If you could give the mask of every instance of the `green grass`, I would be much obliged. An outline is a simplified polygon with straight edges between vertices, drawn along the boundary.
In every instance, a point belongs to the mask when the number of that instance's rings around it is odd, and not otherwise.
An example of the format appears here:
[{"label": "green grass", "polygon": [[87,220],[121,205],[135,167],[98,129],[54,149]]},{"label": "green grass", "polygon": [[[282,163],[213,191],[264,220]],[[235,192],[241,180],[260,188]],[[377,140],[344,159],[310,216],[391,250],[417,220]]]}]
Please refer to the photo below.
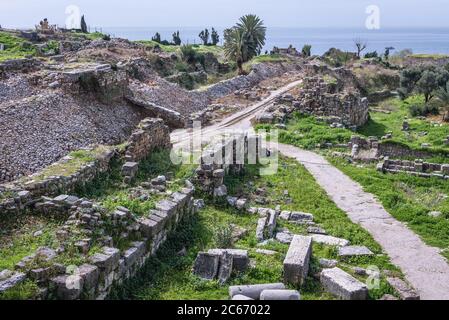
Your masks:
[{"label": "green grass", "polygon": [[[15,236],[7,238],[9,239],[7,243],[3,243],[3,240],[0,244],[0,270],[6,269],[13,270],[15,265],[25,257],[34,253],[38,248],[43,246],[54,247],[56,246],[56,240],[55,231],[59,225],[58,224],[46,221],[45,225],[37,224],[29,226],[27,231]],[[42,235],[38,236],[33,235],[38,230],[42,230]]]},{"label": "green grass", "polygon": [[[264,248],[279,251],[276,256],[264,256],[255,252],[258,247],[255,237],[255,232],[258,216],[243,214],[219,204],[210,205],[195,217],[180,224],[179,228],[169,237],[156,256],[150,259],[138,276],[113,292],[112,299],[171,300],[183,299],[192,300],[207,300],[228,299],[228,285],[282,282],[282,263],[289,246],[274,242]],[[289,190],[293,203],[282,207],[286,209],[313,212],[317,220],[333,235],[347,238],[354,244],[366,245],[376,253],[381,254],[380,248],[366,231],[351,223],[344,213],[340,210],[334,204],[318,186],[311,175],[301,165],[289,160],[282,160],[282,167],[276,176],[257,177],[257,168],[248,168],[246,175],[242,177],[227,178],[226,183],[229,187],[231,194],[243,194],[252,192],[255,187],[268,186],[270,204],[266,206],[272,207],[276,203],[280,203],[284,189]],[[191,269],[198,252],[217,247],[217,231],[227,228],[231,223],[249,230],[248,236],[234,244],[236,248],[247,249],[255,267],[242,274],[235,274],[227,285],[221,286],[215,281],[203,281],[192,275]],[[341,261],[340,267],[352,273],[351,266],[365,267],[375,265],[381,270],[386,269],[396,271],[385,255]],[[333,297],[323,291],[317,280],[309,276],[305,285],[300,291],[304,300],[333,299]],[[311,275],[318,270],[318,262],[319,257],[336,258],[336,248],[314,245]],[[382,279],[380,288],[370,291],[370,297],[374,299],[393,291]],[[287,223],[280,223],[280,227],[287,227],[293,232],[304,234],[304,228]],[[176,254],[186,246],[187,253],[184,257]],[[253,181],[253,186],[249,187],[249,181]]]},{"label": "green grass", "polygon": [[[354,133],[348,129],[338,128],[331,128],[328,123],[316,120],[316,117],[305,115],[298,113],[294,113],[292,117],[287,124],[287,130],[279,130],[279,140],[285,143],[291,144],[302,148],[311,149],[315,148],[317,144],[331,143],[336,144],[349,142],[350,138]],[[258,125],[256,129],[269,129],[273,127],[270,125]]]},{"label": "green grass", "polygon": [[[428,244],[434,246],[444,249],[449,249],[449,185],[446,181],[434,178],[429,179],[416,177],[405,174],[384,174],[376,171],[374,165],[355,166],[339,158],[330,158],[330,161],[345,173],[364,187],[365,191],[372,193],[378,197],[387,211],[400,221],[404,222]],[[432,211],[439,211],[443,213],[440,218],[434,218],[427,215]],[[449,253],[444,254],[449,258]]]},{"label": "green grass", "polygon": [[[371,120],[357,132],[365,136],[374,136],[381,137],[389,132],[393,132],[393,141],[405,144],[414,149],[420,149],[423,143],[430,143],[432,147],[429,149],[438,152],[442,150],[449,151],[448,147],[444,145],[443,141],[449,134],[449,124],[433,124],[430,120],[414,118],[409,115],[409,106],[416,104],[424,104],[423,96],[413,96],[403,101],[396,99],[390,99],[380,104],[378,107],[391,113],[375,112],[370,112]],[[409,132],[402,131],[402,125],[404,121],[409,122],[411,128]],[[427,131],[427,135],[422,134]]]},{"label": "green grass", "polygon": [[38,294],[39,290],[38,285],[34,282],[30,280],[27,280],[22,283],[2,293],[0,293],[0,300],[27,300],[34,299]]},{"label": "green grass", "polygon": [[13,59],[17,59],[24,58],[29,55],[36,55],[36,50],[32,44],[21,38],[10,34],[6,32],[0,32],[0,43],[5,45],[6,49],[0,52],[0,62]]}]

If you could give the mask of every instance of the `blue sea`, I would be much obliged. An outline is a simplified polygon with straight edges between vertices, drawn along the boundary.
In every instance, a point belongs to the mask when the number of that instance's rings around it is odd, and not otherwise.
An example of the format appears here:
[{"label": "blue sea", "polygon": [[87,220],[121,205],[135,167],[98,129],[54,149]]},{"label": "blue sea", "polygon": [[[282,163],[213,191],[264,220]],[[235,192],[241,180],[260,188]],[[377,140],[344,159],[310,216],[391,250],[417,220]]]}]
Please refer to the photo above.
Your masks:
[{"label": "blue sea", "polygon": [[[354,39],[361,39],[368,43],[368,47],[365,52],[377,50],[380,54],[384,51],[385,47],[394,47],[396,51],[407,49],[411,49],[415,53],[430,53],[449,54],[449,28],[386,28],[378,30],[372,30],[352,28],[290,28],[268,27],[266,45],[264,50],[271,50],[274,46],[281,47],[287,47],[291,44],[299,49],[305,44],[312,44],[312,53],[321,55],[331,47],[335,47],[344,50],[354,51]],[[202,28],[197,27],[109,27],[100,29],[104,32],[116,37],[126,38],[132,40],[149,40],[157,32],[161,33],[162,39],[171,40],[173,32],[179,30],[183,43],[192,44],[196,44],[201,43],[198,35]],[[223,28],[216,28],[222,36]]]}]

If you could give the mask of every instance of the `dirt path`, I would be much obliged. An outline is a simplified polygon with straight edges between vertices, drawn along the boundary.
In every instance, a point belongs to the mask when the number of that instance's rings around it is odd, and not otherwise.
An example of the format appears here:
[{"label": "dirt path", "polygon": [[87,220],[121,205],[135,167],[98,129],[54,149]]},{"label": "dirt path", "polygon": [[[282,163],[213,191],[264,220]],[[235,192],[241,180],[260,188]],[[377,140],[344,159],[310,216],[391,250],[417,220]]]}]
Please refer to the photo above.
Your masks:
[{"label": "dirt path", "polygon": [[328,163],[322,156],[288,145],[279,144],[279,151],[286,156],[294,158],[305,166],[340,209],[344,210],[352,221],[360,225],[370,233],[388,255],[393,263],[403,271],[407,279],[420,294],[422,300],[449,300],[449,265],[439,253],[438,249],[427,245],[413,232],[402,223],[393,218],[374,197],[372,194],[363,191],[362,187],[336,168]]}]

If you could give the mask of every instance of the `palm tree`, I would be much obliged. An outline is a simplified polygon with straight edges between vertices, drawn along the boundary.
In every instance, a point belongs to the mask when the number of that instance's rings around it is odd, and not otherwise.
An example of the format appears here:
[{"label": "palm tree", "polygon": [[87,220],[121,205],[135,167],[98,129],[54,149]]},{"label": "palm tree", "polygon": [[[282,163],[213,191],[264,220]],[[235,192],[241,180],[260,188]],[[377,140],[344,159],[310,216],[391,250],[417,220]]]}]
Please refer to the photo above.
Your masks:
[{"label": "palm tree", "polygon": [[236,27],[224,30],[224,51],[227,58],[236,61],[239,72],[240,75],[244,74],[243,66],[244,60],[244,56],[246,55],[246,51],[244,39],[244,35],[242,29]]},{"label": "palm tree", "polygon": [[243,31],[243,36],[245,44],[247,48],[246,53],[248,55],[243,57],[245,61],[249,60],[260,53],[265,44],[266,34],[266,28],[262,20],[258,16],[251,14],[244,16],[240,18],[239,23],[237,23],[237,27]]}]

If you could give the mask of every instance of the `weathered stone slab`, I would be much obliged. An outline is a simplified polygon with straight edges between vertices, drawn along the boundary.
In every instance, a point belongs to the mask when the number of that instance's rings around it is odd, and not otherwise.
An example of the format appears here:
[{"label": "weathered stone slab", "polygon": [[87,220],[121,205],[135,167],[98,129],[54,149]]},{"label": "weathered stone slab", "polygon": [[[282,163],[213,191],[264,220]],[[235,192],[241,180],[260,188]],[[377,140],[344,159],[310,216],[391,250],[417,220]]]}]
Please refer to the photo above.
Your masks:
[{"label": "weathered stone slab", "polygon": [[277,221],[277,215],[275,211],[275,210],[270,209],[268,212],[268,219],[266,229],[266,233],[268,237],[269,238],[273,238],[274,234],[274,230],[276,229]]},{"label": "weathered stone slab", "polygon": [[321,273],[320,279],[321,283],[326,290],[330,293],[341,299],[346,300],[366,300],[368,295],[368,290],[367,286],[347,273],[337,267],[332,269],[324,269]]},{"label": "weathered stone slab", "polygon": [[260,242],[264,241],[265,237],[265,227],[267,222],[267,218],[265,217],[259,219],[257,224],[256,231],[256,237],[258,242]]},{"label": "weathered stone slab", "polygon": [[119,249],[107,247],[104,247],[102,253],[97,253],[90,257],[90,263],[91,263],[106,273],[110,273],[118,264],[120,257],[120,253]]},{"label": "weathered stone slab", "polygon": [[79,275],[64,275],[56,277],[51,280],[50,286],[53,288],[56,295],[58,299],[63,300],[75,300],[79,298],[82,292],[83,288],[83,278]]},{"label": "weathered stone slab", "polygon": [[330,236],[326,235],[322,235],[314,234],[311,236],[314,242],[321,244],[329,245],[334,246],[338,246],[343,247],[348,245],[351,243],[347,240]]},{"label": "weathered stone slab", "polygon": [[284,244],[290,244],[292,240],[294,235],[288,232],[278,232],[276,235],[276,240]]},{"label": "weathered stone slab", "polygon": [[319,227],[313,226],[307,228],[307,232],[310,234],[316,234],[327,235],[327,232],[323,229]]},{"label": "weathered stone slab", "polygon": [[282,211],[280,214],[280,219],[288,221],[289,219],[290,221],[290,217],[292,212],[290,211]]},{"label": "weathered stone slab", "polygon": [[0,279],[0,293],[12,288],[19,284],[25,280],[26,276],[24,273],[16,272],[10,272],[9,270],[5,270],[3,271],[2,272],[2,276]]},{"label": "weathered stone slab", "polygon": [[83,280],[83,286],[84,290],[88,291],[95,288],[97,286],[100,272],[99,271],[98,267],[97,267],[93,265],[84,264],[79,267],[77,272]]},{"label": "weathered stone slab", "polygon": [[229,287],[229,294],[231,298],[232,298],[237,295],[242,295],[250,298],[255,300],[259,300],[260,298],[260,294],[265,290],[281,290],[285,289],[285,285],[281,283],[275,283],[271,284],[265,284],[249,285],[233,286]]},{"label": "weathered stone slab", "polygon": [[122,167],[122,174],[123,176],[127,176],[132,178],[136,175],[138,168],[138,163],[134,162],[126,162]]},{"label": "weathered stone slab", "polygon": [[314,218],[314,216],[313,215],[309,213],[299,212],[292,212],[289,220],[293,222],[313,222]]},{"label": "weathered stone slab", "polygon": [[286,257],[284,261],[284,282],[289,284],[296,285],[302,285],[304,282],[307,276],[309,268],[310,259],[312,252],[312,238],[303,236],[295,235],[291,243]]},{"label": "weathered stone slab", "polygon": [[395,289],[403,301],[404,300],[420,300],[420,297],[418,293],[408,284],[404,281],[398,278],[393,278],[389,277],[391,278],[387,278],[387,282]]},{"label": "weathered stone slab", "polygon": [[216,278],[218,271],[219,264],[220,260],[220,255],[206,253],[204,252],[200,252],[197,257],[194,264],[193,273],[197,276],[203,279],[208,280],[212,280]]},{"label": "weathered stone slab", "polygon": [[260,300],[271,301],[299,301],[300,299],[300,294],[298,291],[294,290],[265,290],[261,293],[260,298]]},{"label": "weathered stone slab", "polygon": [[248,252],[247,250],[233,249],[212,249],[208,251],[209,254],[221,256],[225,254],[226,253],[230,255],[233,259],[233,267],[235,271],[239,272],[243,272],[247,270],[249,263],[249,259]]},{"label": "weathered stone slab", "polygon": [[269,255],[269,256],[278,254],[278,252],[271,250],[262,249],[258,249],[257,248],[256,253],[264,255]]},{"label": "weathered stone slab", "polygon": [[319,261],[319,265],[323,268],[333,268],[337,266],[338,262],[337,260],[321,259]]},{"label": "weathered stone slab", "polygon": [[347,246],[345,247],[339,248],[338,256],[343,257],[362,256],[370,256],[374,255],[367,247],[361,246]]},{"label": "weathered stone slab", "polygon": [[219,283],[222,285],[227,282],[230,278],[232,273],[233,267],[233,259],[232,255],[225,251],[220,257],[219,261],[218,278]]},{"label": "weathered stone slab", "polygon": [[167,212],[169,218],[170,217],[176,213],[177,207],[177,203],[167,200],[162,200],[157,203],[156,204],[156,210],[164,212]]}]

